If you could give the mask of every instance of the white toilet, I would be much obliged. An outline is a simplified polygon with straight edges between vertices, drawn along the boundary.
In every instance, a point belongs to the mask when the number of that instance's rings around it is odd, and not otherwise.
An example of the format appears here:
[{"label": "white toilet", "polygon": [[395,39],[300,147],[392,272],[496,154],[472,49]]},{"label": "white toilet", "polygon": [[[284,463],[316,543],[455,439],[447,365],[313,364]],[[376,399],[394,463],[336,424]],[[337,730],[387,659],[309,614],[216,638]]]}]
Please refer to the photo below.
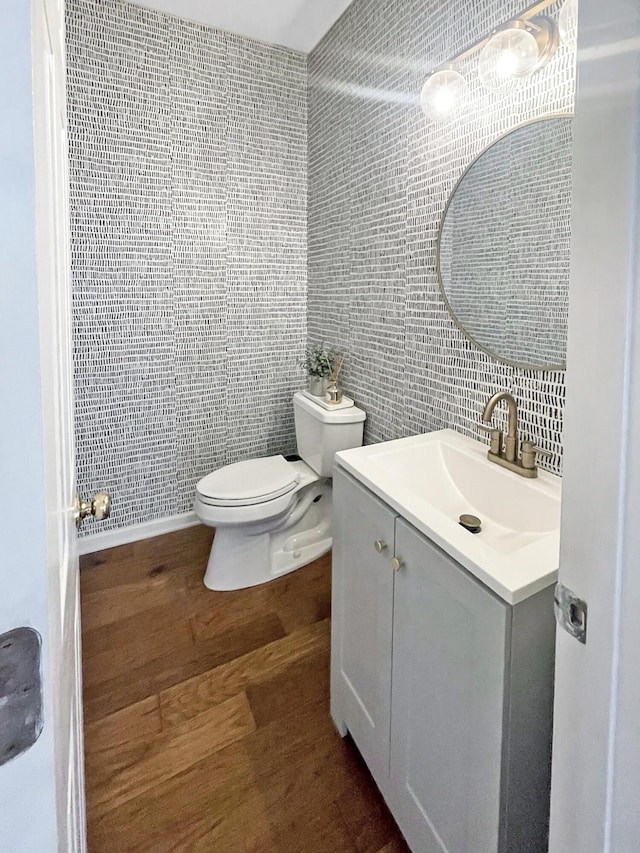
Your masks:
[{"label": "white toilet", "polygon": [[331,478],[334,453],[361,445],[366,414],[345,396],[337,406],[299,390],[293,399],[297,447],[301,460],[289,461],[280,455],[249,460],[226,465],[197,482],[194,510],[202,523],[217,528],[204,580],[205,585],[212,590],[235,590],[260,584],[305,565],[331,549]]}]

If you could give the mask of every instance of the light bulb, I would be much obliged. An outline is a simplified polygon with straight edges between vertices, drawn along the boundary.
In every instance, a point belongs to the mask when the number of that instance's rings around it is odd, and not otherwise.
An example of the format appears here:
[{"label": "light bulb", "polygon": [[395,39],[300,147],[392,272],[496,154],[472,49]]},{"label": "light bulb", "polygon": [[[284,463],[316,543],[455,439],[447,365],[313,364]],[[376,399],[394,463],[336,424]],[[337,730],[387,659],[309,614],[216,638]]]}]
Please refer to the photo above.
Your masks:
[{"label": "light bulb", "polygon": [[427,79],[422,89],[420,97],[421,107],[426,117],[434,121],[442,120],[446,118],[459,108],[465,101],[468,90],[468,85],[464,77],[453,69],[445,69],[436,72]]},{"label": "light bulb", "polygon": [[518,83],[518,79],[534,70],[540,58],[540,54],[537,42],[533,35],[525,29],[511,27],[496,33],[487,43],[480,54],[478,70],[480,79],[484,86],[493,90],[508,90],[514,88]]},{"label": "light bulb", "polygon": [[559,28],[560,38],[563,43],[569,46],[575,47],[577,43],[578,17],[578,0],[566,0],[560,12],[558,24]]},{"label": "light bulb", "polygon": [[444,115],[452,111],[455,106],[455,96],[450,88],[446,86],[442,86],[434,92],[433,101],[433,105],[436,112],[440,115]]},{"label": "light bulb", "polygon": [[504,78],[512,77],[517,74],[519,59],[517,52],[510,48],[504,51],[497,57],[496,69],[499,75]]}]

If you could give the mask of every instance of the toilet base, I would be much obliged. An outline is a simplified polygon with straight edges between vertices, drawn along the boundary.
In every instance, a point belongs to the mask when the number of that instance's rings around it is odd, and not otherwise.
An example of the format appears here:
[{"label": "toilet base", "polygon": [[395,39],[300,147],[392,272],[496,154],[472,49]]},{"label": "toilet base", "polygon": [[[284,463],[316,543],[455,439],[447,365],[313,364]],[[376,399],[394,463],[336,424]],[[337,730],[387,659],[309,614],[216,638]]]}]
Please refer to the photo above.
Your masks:
[{"label": "toilet base", "polygon": [[237,590],[265,583],[306,565],[329,551],[332,545],[331,528],[331,482],[325,481],[316,488],[320,499],[312,503],[301,519],[289,527],[264,532],[264,525],[217,527],[204,579],[205,586],[211,590],[222,591]]}]

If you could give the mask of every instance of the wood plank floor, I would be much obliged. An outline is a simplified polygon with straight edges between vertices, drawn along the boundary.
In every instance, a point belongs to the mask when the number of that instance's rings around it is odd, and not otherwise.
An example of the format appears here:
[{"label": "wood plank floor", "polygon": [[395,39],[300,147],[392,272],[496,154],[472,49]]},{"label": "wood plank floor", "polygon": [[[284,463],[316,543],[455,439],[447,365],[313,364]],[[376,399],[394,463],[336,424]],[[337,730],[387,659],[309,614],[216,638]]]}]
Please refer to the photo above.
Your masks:
[{"label": "wood plank floor", "polygon": [[188,851],[219,853],[404,853],[408,850],[352,742],[339,738],[329,716],[330,560],[329,556],[269,584],[240,592],[214,593],[201,583],[213,535],[208,528],[198,527],[82,557],[81,566],[86,771],[89,853]]}]

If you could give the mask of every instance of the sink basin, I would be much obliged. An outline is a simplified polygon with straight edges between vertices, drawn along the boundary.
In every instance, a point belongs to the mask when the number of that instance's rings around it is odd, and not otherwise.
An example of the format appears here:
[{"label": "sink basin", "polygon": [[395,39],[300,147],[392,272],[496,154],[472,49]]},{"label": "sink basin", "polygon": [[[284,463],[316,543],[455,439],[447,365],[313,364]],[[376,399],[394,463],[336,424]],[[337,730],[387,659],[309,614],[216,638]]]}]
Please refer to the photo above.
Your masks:
[{"label": "sink basin", "polygon": [[[425,434],[336,453],[336,464],[349,471],[504,599],[513,604],[549,585],[557,575],[561,498],[561,479],[542,470],[537,479],[525,479],[487,460],[487,446],[450,429]],[[474,534],[459,525],[459,516],[470,513],[481,519],[481,531]]]},{"label": "sink basin", "polygon": [[[409,446],[397,446],[372,452],[370,458],[373,463],[414,491],[418,497],[434,505],[457,521],[461,513],[470,513],[480,517],[488,537],[497,537],[496,546],[502,543],[508,551],[527,543],[529,534],[549,533],[558,530],[560,511],[560,495],[551,493],[544,485],[540,487],[490,462],[486,456],[486,447],[478,442],[457,441],[458,435],[448,430],[429,441],[409,442]],[[512,535],[506,541],[503,535],[507,532]],[[503,529],[504,533],[495,530],[496,525]]]}]

